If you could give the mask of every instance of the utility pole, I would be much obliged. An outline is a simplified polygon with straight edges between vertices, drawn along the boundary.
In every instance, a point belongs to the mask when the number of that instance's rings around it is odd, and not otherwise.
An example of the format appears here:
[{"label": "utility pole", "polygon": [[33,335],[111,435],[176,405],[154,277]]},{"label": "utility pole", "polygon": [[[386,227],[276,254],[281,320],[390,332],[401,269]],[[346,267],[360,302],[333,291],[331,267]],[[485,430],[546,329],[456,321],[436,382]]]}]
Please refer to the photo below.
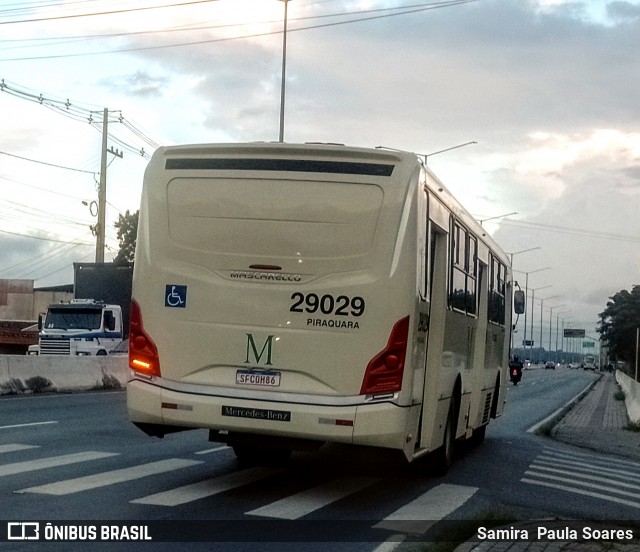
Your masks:
[{"label": "utility pole", "polygon": [[103,129],[101,155],[101,160],[100,177],[98,195],[98,221],[96,227],[96,248],[95,263],[104,263],[105,238],[106,222],[106,183],[107,161],[107,154],[110,153],[122,159],[123,153],[117,150],[112,149],[107,149],[108,129],[108,108],[104,108],[103,115]]},{"label": "utility pole", "polygon": [[286,73],[287,36],[288,5],[288,0],[280,0],[284,2],[284,19],[283,32],[282,55],[282,69],[281,82],[280,105],[279,136],[279,141],[280,143],[284,142],[285,93]]}]

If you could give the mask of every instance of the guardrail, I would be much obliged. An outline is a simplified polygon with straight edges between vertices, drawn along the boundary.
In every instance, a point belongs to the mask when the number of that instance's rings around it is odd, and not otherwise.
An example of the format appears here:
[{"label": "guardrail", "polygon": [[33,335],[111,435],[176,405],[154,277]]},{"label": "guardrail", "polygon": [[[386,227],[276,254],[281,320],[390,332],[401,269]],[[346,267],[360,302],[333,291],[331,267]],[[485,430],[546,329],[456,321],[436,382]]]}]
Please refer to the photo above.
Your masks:
[{"label": "guardrail", "polygon": [[632,424],[636,425],[640,425],[640,384],[619,370],[616,370],[616,379],[625,395],[625,400],[628,416]]},{"label": "guardrail", "polygon": [[129,376],[128,355],[90,357],[86,356],[36,356],[0,355],[0,394],[18,394],[28,392],[57,391],[68,391],[94,389],[119,389],[125,387]]}]

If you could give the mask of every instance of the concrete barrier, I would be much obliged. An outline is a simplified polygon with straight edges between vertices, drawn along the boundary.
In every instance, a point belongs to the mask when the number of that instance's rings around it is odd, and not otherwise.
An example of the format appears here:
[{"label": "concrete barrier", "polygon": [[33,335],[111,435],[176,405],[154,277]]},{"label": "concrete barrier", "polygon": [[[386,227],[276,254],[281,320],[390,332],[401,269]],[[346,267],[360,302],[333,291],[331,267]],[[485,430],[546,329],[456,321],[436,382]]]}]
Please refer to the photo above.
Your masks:
[{"label": "concrete barrier", "polygon": [[83,390],[95,388],[110,388],[125,387],[129,376],[128,355],[89,357],[67,356],[36,356],[0,355],[0,394],[4,394],[17,391],[21,389],[28,389],[27,380],[39,376],[50,381],[53,388],[59,391],[72,390]]},{"label": "concrete barrier", "polygon": [[616,370],[616,379],[625,395],[625,401],[629,420],[635,425],[640,425],[640,384],[619,370]]}]

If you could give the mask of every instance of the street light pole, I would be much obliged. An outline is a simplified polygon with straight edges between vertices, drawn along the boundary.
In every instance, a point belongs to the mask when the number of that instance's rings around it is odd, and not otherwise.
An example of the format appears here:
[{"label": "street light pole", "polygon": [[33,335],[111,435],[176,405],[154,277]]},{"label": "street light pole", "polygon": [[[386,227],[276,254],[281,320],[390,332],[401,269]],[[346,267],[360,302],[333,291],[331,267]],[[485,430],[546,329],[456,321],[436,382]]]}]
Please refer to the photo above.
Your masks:
[{"label": "street light pole", "polygon": [[[551,350],[552,344],[552,318],[554,309],[564,307],[565,305],[563,304],[561,305],[555,305],[550,307],[550,318],[549,339],[549,350]],[[557,358],[557,339],[556,341],[556,360]]]},{"label": "street light pole", "polygon": [[454,146],[437,151],[427,154],[417,154],[423,156],[425,160],[425,165],[427,165],[427,161],[428,157],[429,157],[463,147],[474,144],[477,144],[477,141],[470,141],[465,143]]},{"label": "street light pole", "polygon": [[[531,336],[533,342],[534,333],[533,331],[534,317],[535,295],[535,291],[538,290],[546,289],[550,287],[552,287],[552,285],[549,285],[538,288],[533,288],[531,289],[532,293],[531,312],[532,310],[531,319]],[[533,344],[531,348],[532,350],[533,348]],[[546,269],[542,269],[540,270],[544,270]],[[539,344],[540,348],[541,344]],[[540,360],[540,358],[537,359]],[[539,357],[541,356],[540,354]]]},{"label": "street light pole", "polygon": [[[541,299],[541,313],[540,318],[541,322],[540,335],[540,345],[542,348],[543,332],[543,305],[545,298]],[[557,295],[555,296],[547,297],[546,300],[552,299],[558,297]]]},{"label": "street light pole", "polygon": [[279,141],[280,143],[284,142],[284,123],[285,101],[286,66],[287,40],[288,3],[291,0],[279,0],[284,2],[284,20],[283,35],[282,58],[281,92],[280,95],[280,109],[279,132]]},{"label": "street light pole", "polygon": [[[478,220],[478,221],[482,227],[483,222],[484,222],[497,219],[502,218],[513,215],[517,215],[519,213],[515,212],[511,212],[511,213],[504,214],[487,218],[485,219]],[[539,249],[539,247],[537,248],[532,248],[535,249]],[[528,251],[530,250],[525,250]],[[512,258],[511,261],[512,263]]]}]

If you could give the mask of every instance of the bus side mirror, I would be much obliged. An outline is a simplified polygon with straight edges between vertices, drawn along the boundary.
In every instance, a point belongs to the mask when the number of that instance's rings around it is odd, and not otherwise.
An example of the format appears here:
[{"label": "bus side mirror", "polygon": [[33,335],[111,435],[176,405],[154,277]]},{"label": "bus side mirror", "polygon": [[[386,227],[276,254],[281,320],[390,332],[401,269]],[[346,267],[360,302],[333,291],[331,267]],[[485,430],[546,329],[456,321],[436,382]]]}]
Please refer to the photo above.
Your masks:
[{"label": "bus side mirror", "polygon": [[526,303],[524,291],[520,290],[516,290],[514,293],[514,310],[516,314],[523,314],[525,311],[525,303]]},{"label": "bus side mirror", "polygon": [[38,316],[38,330],[41,331],[43,327],[43,315],[41,312]]}]

